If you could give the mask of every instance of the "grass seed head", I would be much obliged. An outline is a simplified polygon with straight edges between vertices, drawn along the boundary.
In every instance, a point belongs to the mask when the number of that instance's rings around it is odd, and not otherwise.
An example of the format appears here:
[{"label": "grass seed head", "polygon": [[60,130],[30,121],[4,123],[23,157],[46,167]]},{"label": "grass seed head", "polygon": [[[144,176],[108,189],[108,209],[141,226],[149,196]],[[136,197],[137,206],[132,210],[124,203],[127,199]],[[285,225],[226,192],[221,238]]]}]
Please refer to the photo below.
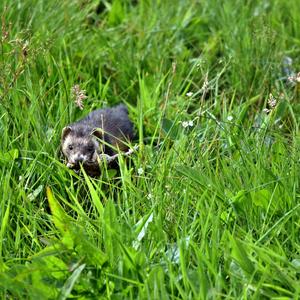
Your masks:
[{"label": "grass seed head", "polygon": [[84,107],[83,102],[87,97],[85,93],[87,92],[85,90],[81,90],[79,85],[74,85],[71,89],[71,96],[74,101],[76,106],[80,108],[79,109],[83,110]]}]

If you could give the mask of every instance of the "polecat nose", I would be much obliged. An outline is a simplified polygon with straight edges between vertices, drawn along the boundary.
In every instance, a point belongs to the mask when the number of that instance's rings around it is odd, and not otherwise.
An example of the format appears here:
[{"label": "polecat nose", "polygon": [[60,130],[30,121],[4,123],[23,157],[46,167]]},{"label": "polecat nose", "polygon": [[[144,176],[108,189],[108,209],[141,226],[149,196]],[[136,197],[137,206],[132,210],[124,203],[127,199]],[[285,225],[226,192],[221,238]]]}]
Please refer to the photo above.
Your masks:
[{"label": "polecat nose", "polygon": [[78,164],[81,163],[85,161],[85,155],[81,154],[82,153],[78,153],[74,155],[73,158],[76,165],[80,165]]},{"label": "polecat nose", "polygon": [[75,163],[78,164],[84,161],[84,158],[80,156],[81,157],[77,157],[75,160]]}]

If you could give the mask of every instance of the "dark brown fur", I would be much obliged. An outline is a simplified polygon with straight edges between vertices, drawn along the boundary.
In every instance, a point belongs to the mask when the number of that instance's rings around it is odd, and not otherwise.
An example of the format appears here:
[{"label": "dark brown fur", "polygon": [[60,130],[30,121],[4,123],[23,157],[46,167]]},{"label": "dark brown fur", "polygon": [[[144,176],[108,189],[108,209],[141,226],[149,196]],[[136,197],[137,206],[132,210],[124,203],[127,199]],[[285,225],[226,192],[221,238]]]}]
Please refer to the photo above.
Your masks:
[{"label": "dark brown fur", "polygon": [[79,170],[81,162],[87,174],[94,176],[100,172],[98,159],[100,154],[114,155],[118,150],[124,151],[128,149],[128,143],[133,137],[133,126],[129,118],[127,108],[121,104],[112,108],[102,109],[93,111],[84,118],[74,123],[69,125],[63,129],[61,145],[62,145],[62,151],[67,159],[67,167]]}]

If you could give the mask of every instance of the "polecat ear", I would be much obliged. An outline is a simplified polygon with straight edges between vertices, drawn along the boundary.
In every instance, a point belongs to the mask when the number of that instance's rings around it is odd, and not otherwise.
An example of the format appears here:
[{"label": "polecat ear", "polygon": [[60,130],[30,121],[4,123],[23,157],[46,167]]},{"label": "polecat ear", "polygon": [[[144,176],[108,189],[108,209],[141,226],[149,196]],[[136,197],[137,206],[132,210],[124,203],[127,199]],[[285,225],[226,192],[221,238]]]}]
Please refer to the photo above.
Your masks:
[{"label": "polecat ear", "polygon": [[61,139],[64,140],[65,140],[66,136],[72,131],[72,128],[69,126],[65,127],[64,127],[62,131],[62,134]]},{"label": "polecat ear", "polygon": [[98,138],[99,139],[103,139],[104,137],[104,130],[101,128],[95,128],[93,129],[91,134]]}]

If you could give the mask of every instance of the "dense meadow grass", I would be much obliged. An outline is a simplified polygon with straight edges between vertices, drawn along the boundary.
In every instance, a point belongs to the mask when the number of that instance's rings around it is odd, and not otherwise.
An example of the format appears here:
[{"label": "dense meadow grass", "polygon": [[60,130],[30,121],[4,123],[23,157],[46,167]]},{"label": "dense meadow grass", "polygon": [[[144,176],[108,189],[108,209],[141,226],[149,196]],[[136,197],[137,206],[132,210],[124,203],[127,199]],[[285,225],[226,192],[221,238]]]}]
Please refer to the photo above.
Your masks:
[{"label": "dense meadow grass", "polygon": [[[241,1],[191,0],[116,0],[112,1],[88,0],[1,0],[0,99],[0,299],[300,299],[300,203],[299,176],[300,166],[299,105],[300,79],[295,76],[300,69],[300,6],[298,0]],[[135,126],[138,149],[129,159],[119,157],[119,171],[104,165],[102,175],[96,179],[67,169],[60,151],[61,128],[96,108],[114,105],[121,102],[126,104]],[[71,96],[71,88],[77,84],[87,93],[83,111],[76,107]]]}]

